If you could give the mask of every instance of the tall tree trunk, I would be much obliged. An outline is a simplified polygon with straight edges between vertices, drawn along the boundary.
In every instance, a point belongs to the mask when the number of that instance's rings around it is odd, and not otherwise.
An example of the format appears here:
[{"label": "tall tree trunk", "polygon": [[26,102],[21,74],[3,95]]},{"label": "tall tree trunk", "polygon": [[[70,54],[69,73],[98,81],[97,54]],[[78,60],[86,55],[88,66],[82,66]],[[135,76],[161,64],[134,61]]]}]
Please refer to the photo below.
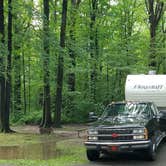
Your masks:
[{"label": "tall tree trunk", "polygon": [[12,0],[8,0],[8,48],[7,65],[7,72],[6,89],[6,105],[5,122],[5,132],[11,132],[11,130],[9,126],[9,118],[11,106],[11,67],[12,45]]},{"label": "tall tree trunk", "polygon": [[[57,12],[58,4],[58,0],[55,0],[54,3],[54,22],[56,25],[57,21]],[[56,29],[55,28],[55,30],[56,30]]]},{"label": "tall tree trunk", "polygon": [[29,54],[28,61],[28,110],[30,113],[31,107],[31,58]]},{"label": "tall tree trunk", "polygon": [[76,64],[75,59],[75,55],[76,57],[74,48],[75,44],[75,27],[76,17],[75,19],[76,13],[75,5],[76,1],[75,0],[71,0],[71,6],[70,19],[70,23],[69,27],[70,29],[69,33],[70,35],[70,39],[69,44],[70,42],[69,49],[69,54],[71,61],[71,68],[70,66],[71,71],[68,76],[68,87],[69,91],[73,91],[71,92],[75,91],[75,74],[73,70],[74,70]]},{"label": "tall tree trunk", "polygon": [[91,96],[92,101],[95,102],[96,100],[96,89],[97,73],[97,63],[99,47],[98,44],[98,31],[96,23],[96,16],[98,5],[98,0],[90,0],[90,49],[91,63],[91,67],[90,80],[91,78],[90,82]]},{"label": "tall tree trunk", "polygon": [[56,100],[56,105],[54,118],[55,122],[55,126],[57,127],[61,127],[61,117],[62,101],[62,97],[63,81],[63,56],[65,47],[66,31],[67,12],[67,8],[68,0],[63,0],[62,9],[62,18],[61,23],[60,40],[60,50],[58,58],[57,76],[57,83]]},{"label": "tall tree trunk", "polygon": [[5,98],[6,94],[5,87],[5,74],[4,76],[5,70],[5,58],[4,54],[5,56],[5,51],[3,51],[4,49],[4,1],[2,0],[0,0],[0,48],[1,52],[0,59],[0,122],[1,131],[4,131],[5,125],[4,114],[5,116]]},{"label": "tall tree trunk", "polygon": [[69,24],[68,22],[69,28],[69,42],[68,42],[70,62],[70,67],[68,75],[68,92],[69,90],[68,97],[68,108],[67,106],[68,111],[65,113],[68,113],[67,116],[72,116],[72,112],[73,114],[75,109],[74,100],[74,93],[69,93],[71,92],[75,92],[75,76],[76,58],[76,28],[76,24],[78,12],[79,5],[81,1],[82,0],[71,0],[70,15]]},{"label": "tall tree trunk", "polygon": [[49,35],[49,0],[43,0],[44,17],[43,20],[43,45],[44,49],[43,58],[43,65],[44,81],[43,79],[44,86],[44,90],[43,107],[43,119],[41,125],[41,127],[47,128],[51,127],[52,122],[51,119],[50,98],[50,85],[49,81],[50,77],[49,68]]},{"label": "tall tree trunk", "polygon": [[156,50],[155,48],[156,46],[156,33],[157,27],[162,16],[164,7],[164,2],[159,0],[160,1],[150,0],[145,0],[145,2],[147,10],[149,16],[149,20],[150,28],[149,27],[150,33],[150,51],[149,62],[149,66],[151,69],[155,69],[156,70],[157,68]]},{"label": "tall tree trunk", "polygon": [[26,82],[25,69],[25,58],[24,51],[22,51],[22,64],[23,72],[22,70],[23,74],[23,92],[24,106],[24,114],[26,114],[27,110],[27,105],[26,92]]},{"label": "tall tree trunk", "polygon": [[[14,59],[14,76],[15,74],[14,83],[14,113],[15,119],[16,121],[20,119],[18,118],[20,118],[22,114],[21,109],[21,71],[20,73],[21,69],[21,57],[19,56],[22,56],[18,53],[19,51],[16,54],[15,52]],[[15,50],[20,50],[20,46],[17,45],[13,46],[15,47]]]},{"label": "tall tree trunk", "polygon": [[[21,49],[20,42],[22,42],[18,40],[20,40],[20,29],[19,25],[16,24],[18,23],[15,23],[14,28],[15,33],[14,31],[15,36],[19,35],[18,36],[17,40],[15,37],[14,42],[14,51],[15,49],[14,54],[14,105],[13,103],[14,107],[14,116],[16,121],[19,120],[22,115],[21,104],[21,62],[20,47]],[[16,21],[18,21],[18,17],[17,16]]]},{"label": "tall tree trunk", "polygon": [[[21,117],[23,114],[22,110],[21,93],[21,49],[22,35],[21,37],[22,29],[21,22],[19,22],[19,15],[20,17],[19,9],[17,7],[13,7],[12,14],[13,12],[13,30],[14,34],[13,43],[13,48],[14,46],[13,52],[14,56],[13,61],[14,81],[13,89],[14,95],[13,93],[14,104],[13,102],[14,111],[13,109],[14,116],[15,121],[18,121]],[[17,2],[13,3],[14,5],[18,5],[18,1],[15,1]]]},{"label": "tall tree trunk", "polygon": [[75,30],[77,12],[79,5],[81,1],[82,0],[71,0],[71,4],[70,17],[69,30],[70,28],[69,32],[70,40],[69,38],[70,42],[69,49],[69,54],[71,61],[71,71],[68,76],[68,87],[69,91],[73,92],[74,90],[75,92],[75,72],[73,71],[75,68],[76,64],[75,57],[76,59],[75,47],[76,41],[75,37],[76,29]]},{"label": "tall tree trunk", "polygon": [[[163,37],[162,44],[163,46],[161,47],[166,48],[166,27],[164,26],[166,23],[166,16],[164,17],[163,15],[162,24],[162,29]],[[166,74],[166,58],[164,53],[163,57],[164,55],[163,59],[162,63],[161,61],[163,68],[163,74]],[[165,11],[166,13],[166,10]]]},{"label": "tall tree trunk", "polygon": [[130,61],[129,61],[131,53],[129,47],[130,47],[131,39],[133,32],[133,27],[135,22],[134,18],[136,6],[137,4],[137,0],[129,0],[129,3],[128,0],[126,4],[126,0],[123,0],[122,3],[123,7],[121,13],[122,16],[120,17],[122,18],[121,23],[121,31],[122,47],[124,47],[126,55],[126,64],[127,66],[130,65]]}]

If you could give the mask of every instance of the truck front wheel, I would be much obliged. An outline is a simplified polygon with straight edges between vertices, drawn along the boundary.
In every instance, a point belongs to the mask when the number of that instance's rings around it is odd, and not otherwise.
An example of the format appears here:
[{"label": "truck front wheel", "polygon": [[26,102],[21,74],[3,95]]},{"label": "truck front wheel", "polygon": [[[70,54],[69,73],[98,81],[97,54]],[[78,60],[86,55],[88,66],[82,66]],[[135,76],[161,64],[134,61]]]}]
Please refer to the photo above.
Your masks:
[{"label": "truck front wheel", "polygon": [[147,156],[147,160],[151,161],[155,161],[156,159],[156,154],[157,156],[156,151],[156,145],[153,143],[150,147],[146,153],[147,153],[147,154],[146,158]]},{"label": "truck front wheel", "polygon": [[100,153],[96,150],[87,150],[87,156],[88,160],[93,161],[95,161],[99,159],[100,155]]}]

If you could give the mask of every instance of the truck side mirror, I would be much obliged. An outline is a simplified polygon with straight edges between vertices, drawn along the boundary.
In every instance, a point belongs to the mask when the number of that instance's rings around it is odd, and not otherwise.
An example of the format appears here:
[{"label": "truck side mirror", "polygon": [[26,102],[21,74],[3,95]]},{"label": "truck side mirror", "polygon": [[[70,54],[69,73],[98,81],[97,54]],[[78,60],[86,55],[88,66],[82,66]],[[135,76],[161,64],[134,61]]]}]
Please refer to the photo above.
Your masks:
[{"label": "truck side mirror", "polygon": [[161,112],[159,113],[160,117],[164,116],[164,113]]},{"label": "truck side mirror", "polygon": [[95,121],[99,118],[98,117],[94,112],[89,112],[89,121]]},{"label": "truck side mirror", "polygon": [[159,112],[159,115],[158,115],[160,118],[165,116],[163,112]]},{"label": "truck side mirror", "polygon": [[159,122],[161,120],[159,119],[163,117],[163,113],[161,111],[156,117]]}]

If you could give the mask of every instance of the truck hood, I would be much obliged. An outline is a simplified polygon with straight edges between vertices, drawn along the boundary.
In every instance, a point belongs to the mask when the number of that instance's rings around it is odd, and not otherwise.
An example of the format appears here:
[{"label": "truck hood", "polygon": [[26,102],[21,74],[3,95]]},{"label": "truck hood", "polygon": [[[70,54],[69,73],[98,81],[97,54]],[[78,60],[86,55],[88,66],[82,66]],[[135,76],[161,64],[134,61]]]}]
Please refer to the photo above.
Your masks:
[{"label": "truck hood", "polygon": [[114,128],[121,127],[132,127],[145,126],[148,121],[148,120],[144,118],[136,117],[120,116],[117,116],[113,117],[109,117],[100,119],[96,122],[94,123],[94,127],[116,127]]}]

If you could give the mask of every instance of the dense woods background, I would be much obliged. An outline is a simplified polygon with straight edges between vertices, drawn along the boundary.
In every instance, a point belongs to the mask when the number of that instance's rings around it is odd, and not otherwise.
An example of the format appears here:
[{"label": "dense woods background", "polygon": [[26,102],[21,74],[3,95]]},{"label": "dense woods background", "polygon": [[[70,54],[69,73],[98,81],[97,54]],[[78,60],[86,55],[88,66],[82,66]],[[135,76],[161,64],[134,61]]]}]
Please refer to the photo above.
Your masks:
[{"label": "dense woods background", "polygon": [[0,0],[0,107],[1,131],[6,132],[11,132],[9,123],[27,124],[29,123],[38,124],[42,127],[48,127],[53,126],[60,127],[61,122],[87,122],[88,112],[93,111],[100,112],[106,104],[110,102],[124,99],[124,87],[125,79],[127,74],[147,73],[151,68],[161,74],[166,74],[166,4],[165,0],[20,0],[16,1],[8,0]]}]

